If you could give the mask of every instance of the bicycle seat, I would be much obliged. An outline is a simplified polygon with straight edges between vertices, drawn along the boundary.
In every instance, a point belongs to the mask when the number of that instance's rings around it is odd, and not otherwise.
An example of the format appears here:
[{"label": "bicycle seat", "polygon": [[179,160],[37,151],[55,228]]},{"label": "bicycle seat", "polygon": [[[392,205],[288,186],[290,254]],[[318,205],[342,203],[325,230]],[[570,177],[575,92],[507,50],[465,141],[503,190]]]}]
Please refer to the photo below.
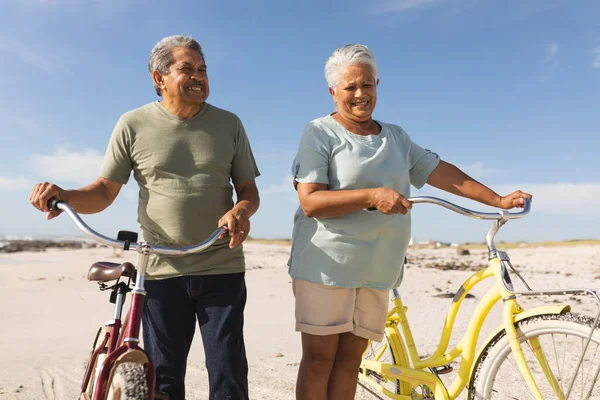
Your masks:
[{"label": "bicycle seat", "polygon": [[135,278],[136,274],[136,268],[129,262],[121,263],[123,264],[108,262],[95,262],[90,268],[88,272],[87,279],[91,281],[98,281],[103,282],[115,280],[123,276]]}]

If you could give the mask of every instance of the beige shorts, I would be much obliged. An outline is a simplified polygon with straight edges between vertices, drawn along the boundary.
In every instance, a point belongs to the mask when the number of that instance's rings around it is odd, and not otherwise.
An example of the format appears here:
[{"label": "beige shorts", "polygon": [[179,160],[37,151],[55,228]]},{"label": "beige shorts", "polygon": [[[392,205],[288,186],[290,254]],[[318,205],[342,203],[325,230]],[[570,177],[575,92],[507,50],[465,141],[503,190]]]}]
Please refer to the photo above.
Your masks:
[{"label": "beige shorts", "polygon": [[315,283],[304,280],[293,279],[292,286],[295,298],[296,331],[321,336],[350,332],[360,337],[377,341],[382,341],[388,312],[389,298],[389,291],[366,288],[343,288]]}]

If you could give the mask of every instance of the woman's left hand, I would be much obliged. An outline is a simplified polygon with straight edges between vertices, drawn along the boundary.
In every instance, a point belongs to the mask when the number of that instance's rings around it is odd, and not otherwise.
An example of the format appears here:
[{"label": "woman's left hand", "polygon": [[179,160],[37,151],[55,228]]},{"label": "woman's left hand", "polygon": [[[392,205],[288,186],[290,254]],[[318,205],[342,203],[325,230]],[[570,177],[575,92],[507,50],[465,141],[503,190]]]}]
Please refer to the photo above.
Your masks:
[{"label": "woman's left hand", "polygon": [[501,197],[498,203],[497,207],[504,209],[510,209],[516,207],[523,208],[525,203],[525,198],[532,200],[532,195],[528,193],[523,192],[518,190],[513,192],[506,196]]}]

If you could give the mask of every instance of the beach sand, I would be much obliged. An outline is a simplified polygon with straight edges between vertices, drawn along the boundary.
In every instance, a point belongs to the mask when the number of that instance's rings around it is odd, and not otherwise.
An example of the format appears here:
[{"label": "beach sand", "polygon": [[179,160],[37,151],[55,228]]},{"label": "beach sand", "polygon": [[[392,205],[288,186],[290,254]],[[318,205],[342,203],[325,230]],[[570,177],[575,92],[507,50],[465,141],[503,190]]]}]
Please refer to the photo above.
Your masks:
[{"label": "beach sand", "polygon": [[[117,258],[108,248],[76,250],[51,250],[44,252],[26,252],[0,255],[0,322],[0,399],[77,399],[82,375],[95,332],[104,321],[112,318],[113,307],[108,301],[108,293],[99,291],[96,284],[85,279],[88,268],[95,261],[135,261],[135,254],[130,252]],[[250,398],[255,399],[293,399],[296,374],[301,355],[300,335],[294,331],[294,301],[286,265],[289,249],[287,245],[250,243],[246,243],[248,300],[245,317],[245,336],[249,368]],[[455,292],[472,271],[486,262],[486,251],[471,249],[471,255],[458,256],[455,248],[409,249],[409,262],[401,290],[418,348],[423,355],[431,354],[436,348],[444,318],[451,300],[444,297]],[[533,288],[588,287],[600,289],[600,246],[572,246],[510,249],[511,259]],[[197,332],[188,363],[187,386],[188,399],[208,399],[207,376],[199,330]],[[468,318],[489,286],[486,282],[473,290],[474,299],[465,299],[455,327],[459,333],[467,326]],[[566,298],[549,300],[571,303],[575,311],[592,314],[597,310],[590,299]],[[482,335],[500,323],[499,314],[496,308],[486,322]],[[529,299],[522,302],[527,306],[540,304],[542,299]],[[451,346],[461,337],[457,333],[452,336]],[[370,398],[361,393],[358,398]],[[453,378],[451,373],[444,380]]]}]

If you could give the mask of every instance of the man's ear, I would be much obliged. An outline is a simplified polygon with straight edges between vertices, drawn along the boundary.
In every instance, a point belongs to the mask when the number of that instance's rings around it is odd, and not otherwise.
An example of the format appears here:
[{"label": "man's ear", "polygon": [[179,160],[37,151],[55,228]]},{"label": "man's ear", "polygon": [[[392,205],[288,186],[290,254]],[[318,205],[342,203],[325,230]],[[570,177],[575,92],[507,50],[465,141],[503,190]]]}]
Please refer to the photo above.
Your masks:
[{"label": "man's ear", "polygon": [[161,90],[162,91],[165,87],[164,81],[164,77],[160,72],[156,71],[155,70],[152,74],[152,78],[156,86],[160,88]]}]

